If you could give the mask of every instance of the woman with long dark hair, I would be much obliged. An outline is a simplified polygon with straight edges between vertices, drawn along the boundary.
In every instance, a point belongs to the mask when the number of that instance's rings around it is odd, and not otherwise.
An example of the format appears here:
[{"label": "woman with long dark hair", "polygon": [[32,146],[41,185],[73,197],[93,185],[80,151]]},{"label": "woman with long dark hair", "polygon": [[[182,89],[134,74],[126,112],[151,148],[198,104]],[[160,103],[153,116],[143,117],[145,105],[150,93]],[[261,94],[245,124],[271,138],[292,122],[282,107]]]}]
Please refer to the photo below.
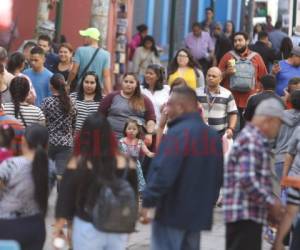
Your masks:
[{"label": "woman with long dark hair", "polygon": [[168,72],[168,81],[169,85],[172,85],[175,79],[178,78],[182,78],[187,82],[188,86],[195,90],[197,88],[202,87],[205,85],[205,81],[204,76],[197,63],[193,58],[193,57],[189,50],[185,48],[181,48],[183,49],[178,50],[173,60],[171,61]]},{"label": "woman with long dark hair", "polygon": [[25,127],[29,126],[35,123],[38,123],[44,125],[45,123],[45,118],[43,113],[40,108],[30,104],[26,101],[30,91],[30,87],[29,82],[27,78],[20,76],[16,76],[18,77],[13,78],[10,84],[9,89],[12,98],[12,102],[4,103],[4,110],[7,115],[12,115]]},{"label": "woman with long dark hair", "polygon": [[116,141],[108,121],[102,114],[96,113],[88,116],[83,125],[75,144],[75,149],[73,154],[67,165],[67,168],[63,176],[60,191],[57,202],[56,209],[55,237],[64,237],[63,229],[66,222],[73,221],[73,227],[72,244],[74,250],[90,250],[94,249],[101,250],[107,249],[124,250],[126,247],[128,235],[124,233],[100,231],[93,226],[91,215],[86,208],[94,206],[99,193],[104,183],[113,183],[118,178],[124,175],[125,170],[127,173],[127,179],[137,195],[137,179],[135,166],[134,162],[128,160],[118,152]]},{"label": "woman with long dark hair", "polygon": [[36,93],[31,81],[30,78],[22,73],[25,67],[25,62],[26,60],[24,55],[20,52],[15,52],[11,54],[8,59],[7,68],[8,72],[9,72],[15,76],[20,76],[24,77],[29,81],[30,87],[30,91],[28,96],[26,99],[27,102],[34,105],[36,97]]},{"label": "woman with long dark hair", "polygon": [[50,88],[53,95],[44,99],[41,105],[41,109],[43,110],[46,120],[46,125],[48,129],[49,135],[49,157],[55,162],[58,178],[59,179],[62,175],[64,171],[65,165],[72,151],[73,143],[73,135],[75,130],[76,116],[76,108],[75,103],[71,99],[67,93],[66,86],[66,82],[63,75],[57,73],[52,76],[50,80]]},{"label": "woman with long dark hair", "polygon": [[9,239],[16,240],[21,246],[22,250],[42,250],[46,235],[45,224],[45,218],[47,210],[48,196],[48,159],[46,150],[48,142],[48,134],[47,129],[43,126],[36,124],[26,128],[24,138],[22,145],[23,156],[13,157],[2,162],[0,166],[0,239]]},{"label": "woman with long dark hair", "polygon": [[97,112],[100,102],[102,98],[102,92],[100,82],[98,76],[95,72],[91,71],[87,72],[87,74],[86,72],[81,81],[78,92],[75,92],[70,95],[75,101],[76,102],[77,110],[76,128],[76,132],[79,132],[87,116],[92,113]]},{"label": "woman with long dark hair", "polygon": [[224,31],[223,29],[224,35],[228,38],[229,38],[232,43],[233,46],[233,38],[235,31],[235,26],[233,22],[234,21],[229,20],[227,21],[226,22],[224,26]]},{"label": "woman with long dark hair", "polygon": [[156,119],[154,110],[153,105],[149,98],[145,96],[141,93],[139,81],[135,74],[131,73],[126,73],[123,77],[120,91],[116,91],[104,97],[100,104],[99,110],[106,116],[112,127],[112,129],[116,134],[117,138],[120,139],[123,135],[123,129],[128,118],[133,118],[139,121],[142,126],[146,127],[146,128],[150,141],[154,132]]},{"label": "woman with long dark hair", "polygon": [[283,38],[281,42],[280,49],[278,57],[282,60],[286,60],[287,59],[291,56],[291,52],[293,48],[293,44],[291,39],[290,37],[287,37]]},{"label": "woman with long dark hair", "polygon": [[145,36],[140,47],[137,48],[134,53],[133,60],[133,69],[132,71],[140,77],[142,77],[145,73],[147,67],[151,64],[160,64],[159,54],[156,47],[155,41],[153,37],[149,35]]}]

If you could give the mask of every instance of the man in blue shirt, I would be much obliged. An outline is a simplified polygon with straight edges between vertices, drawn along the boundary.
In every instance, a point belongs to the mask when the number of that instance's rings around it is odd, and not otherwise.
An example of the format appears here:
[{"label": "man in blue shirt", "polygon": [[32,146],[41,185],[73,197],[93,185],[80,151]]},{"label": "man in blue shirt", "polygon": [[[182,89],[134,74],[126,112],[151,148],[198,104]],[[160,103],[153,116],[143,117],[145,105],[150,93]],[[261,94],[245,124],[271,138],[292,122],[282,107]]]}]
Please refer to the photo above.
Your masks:
[{"label": "man in blue shirt", "polygon": [[214,129],[208,127],[203,121],[199,113],[196,93],[191,89],[185,86],[183,87],[175,87],[167,103],[168,117],[170,121],[168,131],[161,143],[156,156],[151,165],[147,185],[143,193],[143,207],[141,211],[141,222],[146,224],[149,220],[149,208],[156,208],[156,213],[152,228],[151,250],[165,250],[200,249],[200,230],[211,230],[212,220],[213,208],[218,196],[223,177],[223,155],[221,141],[220,137]]},{"label": "man in blue shirt", "polygon": [[286,60],[282,60],[277,64],[274,65],[272,69],[272,74],[276,75],[277,84],[276,87],[276,94],[280,96],[284,96],[284,92],[285,88],[287,88],[289,80],[292,78],[300,76],[300,47],[294,47],[291,52],[291,56]]},{"label": "man in blue shirt", "polygon": [[36,106],[40,106],[40,105],[45,97],[51,96],[51,93],[49,83],[50,79],[53,74],[47,69],[44,66],[45,58],[45,54],[43,49],[39,47],[33,47],[30,53],[30,58],[31,68],[24,71],[24,74],[28,76],[32,82],[34,88],[36,92],[37,97],[35,103]]},{"label": "man in blue shirt", "polygon": [[276,52],[279,52],[282,40],[283,40],[283,38],[287,37],[287,34],[282,31],[282,20],[281,22],[280,20],[276,22],[274,30],[269,33],[269,39],[272,44],[272,48],[275,49]]},{"label": "man in blue shirt", "polygon": [[[79,78],[82,78],[84,70],[91,60],[94,54],[99,47],[100,33],[97,28],[87,28],[89,29],[79,31],[79,34],[84,37],[84,46],[78,48],[75,53],[73,67],[69,74],[68,83],[72,90],[75,87],[77,88],[78,86],[73,86],[72,82],[75,80],[76,76]],[[110,75],[110,53],[104,49],[100,48],[96,55],[94,59],[86,71],[94,71],[98,76],[105,93],[106,94],[110,93],[112,90]],[[77,79],[79,83],[81,79]]]}]

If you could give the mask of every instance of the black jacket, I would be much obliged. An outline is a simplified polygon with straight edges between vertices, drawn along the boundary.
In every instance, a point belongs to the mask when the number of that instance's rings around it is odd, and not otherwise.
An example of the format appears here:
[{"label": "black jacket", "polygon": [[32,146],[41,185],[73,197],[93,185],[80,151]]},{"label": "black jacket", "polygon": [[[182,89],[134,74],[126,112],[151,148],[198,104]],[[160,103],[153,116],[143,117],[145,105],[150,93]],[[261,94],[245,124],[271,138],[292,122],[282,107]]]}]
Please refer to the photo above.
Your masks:
[{"label": "black jacket", "polygon": [[213,208],[219,193],[223,178],[223,158],[221,138],[216,131],[206,125],[202,120],[198,112],[183,115],[173,120],[169,125],[169,129],[161,143],[156,156],[153,160],[149,171],[147,185],[143,193],[143,207],[156,207],[156,220],[168,226],[185,230],[196,231],[207,230],[211,228],[212,222]]},{"label": "black jacket", "polygon": [[269,47],[264,43],[260,41],[257,41],[254,45],[250,45],[249,48],[253,51],[254,51],[260,54],[263,59],[264,62],[267,69],[269,69],[269,65],[273,63],[275,59],[276,60],[279,60],[278,56],[275,51],[275,50]]}]

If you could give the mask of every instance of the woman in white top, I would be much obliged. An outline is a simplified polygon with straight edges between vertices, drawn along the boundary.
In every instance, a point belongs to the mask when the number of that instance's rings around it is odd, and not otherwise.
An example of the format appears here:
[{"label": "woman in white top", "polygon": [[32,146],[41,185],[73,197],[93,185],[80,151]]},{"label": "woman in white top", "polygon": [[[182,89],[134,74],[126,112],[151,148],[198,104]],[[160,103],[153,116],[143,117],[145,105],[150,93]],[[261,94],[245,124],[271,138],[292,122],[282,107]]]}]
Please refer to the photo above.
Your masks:
[{"label": "woman in white top", "polygon": [[20,52],[15,52],[10,55],[7,65],[7,69],[8,71],[9,72],[15,76],[20,76],[24,77],[28,80],[30,87],[30,89],[28,97],[27,96],[26,101],[30,104],[34,104],[35,102],[36,97],[36,93],[31,81],[29,77],[23,74],[22,71],[24,70],[25,64],[25,56]]},{"label": "woman in white top", "polygon": [[12,101],[4,104],[4,108],[5,114],[14,116],[21,124],[25,127],[29,126],[35,123],[38,123],[45,126],[45,117],[41,109],[33,105],[27,103],[27,98],[30,91],[30,87],[27,78],[18,76],[13,78],[10,84],[9,89],[11,95]]},{"label": "woman in white top", "polygon": [[164,84],[165,77],[164,68],[161,66],[156,64],[152,64],[147,67],[146,72],[144,78],[143,84],[141,87],[141,92],[151,100],[153,104],[157,121],[161,120],[160,119],[161,113],[161,108],[163,104],[167,102],[169,95],[170,89],[169,85]]},{"label": "woman in white top", "polygon": [[156,47],[154,38],[151,36],[145,36],[140,47],[137,48],[134,53],[133,60],[133,73],[137,74],[140,78],[141,77],[145,74],[147,67],[151,64],[160,64],[159,54]]}]

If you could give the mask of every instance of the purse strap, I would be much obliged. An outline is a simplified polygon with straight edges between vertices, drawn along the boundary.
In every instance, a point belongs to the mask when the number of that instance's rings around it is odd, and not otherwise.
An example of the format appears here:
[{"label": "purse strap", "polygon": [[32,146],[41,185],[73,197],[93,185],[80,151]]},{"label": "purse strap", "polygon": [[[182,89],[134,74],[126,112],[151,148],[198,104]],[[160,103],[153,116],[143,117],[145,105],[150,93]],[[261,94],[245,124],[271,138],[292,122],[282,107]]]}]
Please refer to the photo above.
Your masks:
[{"label": "purse strap", "polygon": [[86,72],[94,60],[97,54],[100,49],[101,48],[97,48],[89,62],[86,66],[82,72],[79,76],[78,79],[81,79],[82,77]]}]

